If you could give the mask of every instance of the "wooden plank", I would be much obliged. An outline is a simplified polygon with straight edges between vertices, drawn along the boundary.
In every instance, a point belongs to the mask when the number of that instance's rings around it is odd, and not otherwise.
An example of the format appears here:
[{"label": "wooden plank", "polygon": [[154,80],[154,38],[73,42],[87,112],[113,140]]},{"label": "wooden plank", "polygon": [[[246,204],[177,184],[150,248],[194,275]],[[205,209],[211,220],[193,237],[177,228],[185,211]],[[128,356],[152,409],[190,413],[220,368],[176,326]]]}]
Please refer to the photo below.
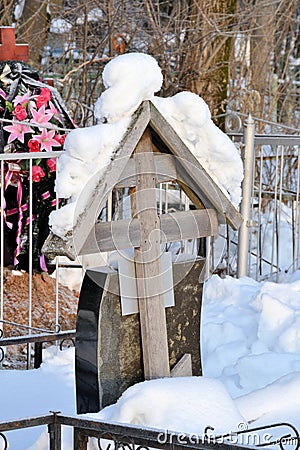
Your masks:
[{"label": "wooden plank", "polygon": [[[78,255],[84,243],[95,223],[101,210],[104,206],[108,195],[119,179],[121,174],[150,120],[150,111],[148,102],[144,102],[135,114],[131,125],[119,146],[114,158],[111,162],[109,167],[105,172],[104,176],[98,178],[97,174],[90,180],[77,201],[78,208],[82,207],[82,211],[79,215],[73,229],[73,234],[68,240],[66,244],[67,251],[71,254]],[[86,195],[90,192],[94,192],[92,196]]]},{"label": "wooden plank", "polygon": [[145,379],[165,377],[170,375],[165,309],[162,296],[163,288],[161,280],[161,266],[160,255],[161,251],[160,238],[160,224],[157,212],[157,207],[155,187],[156,180],[153,175],[155,171],[154,159],[152,149],[150,131],[146,130],[135,151],[137,168],[136,203],[136,212],[141,228],[141,246],[135,250],[135,261],[141,330],[144,371]]},{"label": "wooden plank", "polygon": [[172,369],[170,373],[171,377],[183,377],[192,376],[192,363],[191,354],[184,354],[183,356]]},{"label": "wooden plank", "polygon": [[[170,150],[177,158],[177,164],[185,169],[185,177],[180,179],[187,185],[191,187],[205,205],[207,207],[213,206],[221,214],[225,215],[228,223],[235,229],[238,229],[242,221],[241,215],[234,207],[230,201],[209,175],[183,142],[172,127],[150,101],[150,126],[158,133],[160,137]],[[193,185],[191,186],[191,180]]]},{"label": "wooden plank", "polygon": [[[175,161],[173,155],[165,154],[154,154],[155,171],[158,183],[163,183],[173,181],[177,178]],[[128,160],[127,164],[120,177],[116,185],[116,188],[126,188],[136,186],[136,166],[135,157],[133,156]]]},{"label": "wooden plank", "polygon": [[73,252],[70,252],[70,250],[67,245],[67,241],[54,234],[50,232],[43,245],[41,250],[42,254],[44,254],[51,262],[57,256],[65,256],[71,260],[72,261],[76,260],[76,256]]},{"label": "wooden plank", "polygon": [[[218,220],[216,211],[212,209],[204,209],[200,210],[184,211],[173,213],[164,214],[160,216],[160,227],[161,231],[160,238],[160,243],[173,242],[189,239],[206,237],[218,235]],[[122,250],[133,247],[139,247],[141,241],[140,224],[138,218],[108,222],[98,222],[87,239],[82,249],[80,254],[91,254],[98,253],[99,250],[103,252],[117,250]],[[96,238],[97,246],[93,245]]]},{"label": "wooden plank", "polygon": [[212,209],[205,209],[201,210],[185,211],[165,214],[160,216],[162,236],[161,242],[177,242],[175,241],[218,235],[218,221],[216,211]]},{"label": "wooden plank", "polygon": [[[136,218],[132,220],[130,219],[108,222],[100,222],[96,223],[94,228],[87,239],[79,254],[91,254],[98,253],[99,251],[103,252],[117,250],[122,250],[133,247],[138,247],[140,244],[140,227],[138,219]],[[96,247],[94,244],[94,239],[96,239]]]},{"label": "wooden plank", "polygon": [[[179,161],[177,161],[177,165],[178,183],[180,186],[192,201],[196,207],[201,208],[214,209],[217,211],[219,223],[226,223],[227,221],[226,213],[221,209],[217,209],[199,187],[199,184],[191,177],[189,172],[181,165]],[[218,194],[216,191],[216,197]]]}]

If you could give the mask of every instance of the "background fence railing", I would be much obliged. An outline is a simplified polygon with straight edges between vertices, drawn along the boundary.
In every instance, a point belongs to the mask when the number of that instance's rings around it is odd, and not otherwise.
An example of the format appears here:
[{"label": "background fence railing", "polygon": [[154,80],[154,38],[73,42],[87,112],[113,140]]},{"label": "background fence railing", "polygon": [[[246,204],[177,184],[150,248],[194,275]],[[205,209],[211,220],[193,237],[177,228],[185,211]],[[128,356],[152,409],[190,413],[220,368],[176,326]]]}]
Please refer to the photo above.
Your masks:
[{"label": "background fence railing", "polygon": [[[244,133],[238,132],[229,133],[233,139],[239,143],[244,160],[245,176],[241,209],[244,218],[244,222],[238,234],[225,227],[221,231],[223,245],[214,243],[215,258],[222,258],[218,270],[240,276],[249,276],[258,280],[268,279],[279,281],[299,268],[300,246],[300,206],[299,202],[300,186],[299,155],[300,139],[299,130],[294,130],[295,134],[282,134],[288,130],[275,131],[277,133],[261,135],[255,133],[255,121],[250,115],[244,123]],[[275,123],[269,122],[265,126],[274,127]],[[220,257],[220,246],[224,252]]]},{"label": "background fence railing", "polygon": [[[245,431],[239,431],[217,436],[212,435],[213,428],[208,425],[207,430],[203,430],[203,435],[198,435],[194,433],[187,434],[149,428],[143,428],[130,425],[124,425],[104,422],[87,418],[82,418],[62,415],[60,412],[52,412],[51,414],[23,419],[15,421],[0,422],[0,446],[2,439],[3,449],[7,450],[9,443],[8,432],[25,428],[47,426],[48,428],[49,450],[61,450],[62,446],[62,427],[71,427],[73,430],[73,450],[87,450],[89,439],[92,438],[96,439],[97,447],[101,450],[105,448],[135,450],[150,450],[151,448],[179,450],[185,449],[211,450],[215,449],[222,450],[228,450],[233,448],[236,450],[241,450],[247,447],[238,444],[244,440],[239,437],[246,433]],[[297,430],[288,424],[273,424],[270,428],[280,428],[285,425],[289,433],[282,437],[293,436],[297,440],[299,436]],[[249,430],[249,434],[252,430],[258,437],[258,432],[266,427]],[[274,444],[280,444],[280,438],[277,442],[270,442]],[[251,435],[247,442],[251,442]]]}]

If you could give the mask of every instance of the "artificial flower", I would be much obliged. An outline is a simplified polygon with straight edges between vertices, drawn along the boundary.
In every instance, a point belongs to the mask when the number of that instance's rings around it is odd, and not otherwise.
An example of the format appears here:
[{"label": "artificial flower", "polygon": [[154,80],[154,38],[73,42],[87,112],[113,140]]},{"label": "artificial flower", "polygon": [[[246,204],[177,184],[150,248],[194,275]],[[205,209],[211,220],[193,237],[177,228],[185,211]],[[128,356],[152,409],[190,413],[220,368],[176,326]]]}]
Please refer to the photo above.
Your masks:
[{"label": "artificial flower", "polygon": [[61,146],[63,147],[66,137],[66,134],[61,135],[57,134],[54,137],[55,140],[60,143]]},{"label": "artificial flower", "polygon": [[[45,176],[45,172],[44,171],[40,166],[36,165],[32,167],[32,181],[36,182],[40,182],[41,178],[43,178]],[[30,177],[29,178],[30,180]]]},{"label": "artificial flower", "polygon": [[60,113],[58,109],[54,106],[53,102],[49,101],[49,108],[53,115],[60,115]]},{"label": "artificial flower", "polygon": [[[3,71],[3,65],[0,71],[0,118],[12,122],[3,124],[5,132],[2,138],[6,150],[11,153],[36,152],[35,161],[31,170],[26,158],[22,159],[17,172],[15,162],[8,161],[4,162],[4,174],[9,183],[18,186],[18,189],[4,189],[4,208],[6,215],[10,207],[19,211],[20,193],[22,193],[22,214],[13,229],[9,229],[9,240],[12,244],[10,257],[11,264],[17,264],[21,269],[28,259],[28,226],[31,220],[33,224],[32,258],[34,270],[44,270],[41,263],[41,244],[46,238],[49,232],[47,225],[47,218],[50,210],[54,209],[56,204],[54,188],[56,167],[56,161],[51,154],[47,155],[49,159],[37,157],[43,152],[51,150],[61,150],[65,136],[60,138],[59,135],[65,133],[57,129],[58,125],[64,128],[76,128],[60,100],[58,95],[52,99],[55,94],[55,89],[44,84],[42,79],[37,83],[37,72],[24,64],[25,70],[20,71],[19,63],[9,61]],[[31,219],[28,205],[29,199],[30,183],[32,183],[32,214]],[[18,255],[22,256],[19,260]]]},{"label": "artificial flower", "polygon": [[49,108],[55,118],[61,123],[63,123],[62,119],[61,118],[61,113],[59,111],[50,100],[49,103]]},{"label": "artificial flower", "polygon": [[49,169],[50,172],[52,172],[56,171],[56,158],[50,158],[52,159],[47,159],[47,165]]},{"label": "artificial flower", "polygon": [[26,119],[27,117],[27,113],[26,108],[20,105],[17,105],[14,110],[13,113],[17,120],[21,121]]},{"label": "artificial flower", "polygon": [[24,143],[24,135],[27,133],[33,133],[32,129],[26,125],[17,123],[13,123],[13,125],[3,127],[5,131],[6,129],[10,134],[8,138],[8,144],[12,142],[17,139],[18,140],[22,143]]},{"label": "artificial flower", "polygon": [[47,88],[41,88],[41,92],[40,93],[36,98],[36,104],[38,108],[39,108],[44,105],[48,105],[47,104],[51,98],[51,91]]},{"label": "artificial flower", "polygon": [[40,147],[38,142],[34,139],[30,139],[28,142],[29,153],[30,152],[40,152]]},{"label": "artificial flower", "polygon": [[19,105],[24,106],[28,104],[31,97],[31,95],[29,91],[23,95],[17,95],[13,101],[14,106]]},{"label": "artificial flower", "polygon": [[48,125],[53,115],[48,109],[46,112],[45,108],[45,104],[38,109],[38,111],[33,108],[30,110],[33,117],[30,121],[32,123],[36,125],[40,124],[41,125]]},{"label": "artificial flower", "polygon": [[51,151],[53,146],[54,147],[58,147],[61,145],[54,139],[55,131],[53,130],[48,130],[44,128],[43,129],[41,135],[35,135],[33,139],[39,142],[41,150]]}]

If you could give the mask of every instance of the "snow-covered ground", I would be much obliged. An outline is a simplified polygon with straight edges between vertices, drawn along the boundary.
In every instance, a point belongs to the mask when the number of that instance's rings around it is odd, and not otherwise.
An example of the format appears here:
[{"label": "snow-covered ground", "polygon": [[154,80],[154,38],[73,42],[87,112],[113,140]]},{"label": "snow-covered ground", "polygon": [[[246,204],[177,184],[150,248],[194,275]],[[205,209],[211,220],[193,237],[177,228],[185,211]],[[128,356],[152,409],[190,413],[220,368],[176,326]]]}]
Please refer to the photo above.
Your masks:
[{"label": "snow-covered ground", "polygon": [[[236,279],[229,277],[222,279],[214,275],[205,285],[202,316],[202,358],[204,377],[196,377],[156,380],[135,385],[126,391],[117,404],[106,408],[99,413],[90,415],[94,418],[178,431],[188,434],[195,433],[201,436],[207,426],[214,427],[213,433],[222,433],[279,422],[289,422],[300,430],[300,341],[299,337],[300,305],[300,277],[297,271],[288,283],[278,284],[268,282],[260,283],[248,278]],[[41,368],[29,371],[0,370],[1,398],[0,421],[11,420],[60,410],[65,414],[75,414],[74,348],[61,351],[52,347],[44,351],[44,361]],[[46,428],[35,428],[7,433],[12,450],[46,450],[48,437]],[[269,442],[288,430],[271,429],[261,433],[260,443]],[[64,433],[64,450],[71,450],[71,429],[65,428]],[[97,448],[92,441],[89,449]],[[285,448],[297,448],[294,444]]]}]

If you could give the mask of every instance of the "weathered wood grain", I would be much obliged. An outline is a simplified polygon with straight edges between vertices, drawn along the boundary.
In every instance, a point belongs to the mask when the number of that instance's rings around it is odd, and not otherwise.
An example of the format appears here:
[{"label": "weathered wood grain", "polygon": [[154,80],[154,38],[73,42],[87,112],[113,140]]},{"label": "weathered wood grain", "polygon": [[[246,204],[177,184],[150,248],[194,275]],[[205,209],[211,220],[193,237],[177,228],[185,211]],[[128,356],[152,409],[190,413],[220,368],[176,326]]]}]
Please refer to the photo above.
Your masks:
[{"label": "weathered wood grain", "polygon": [[172,369],[170,373],[171,377],[183,377],[192,376],[192,361],[191,354],[184,354],[182,357],[176,364]]},{"label": "weathered wood grain", "polygon": [[[182,211],[160,215],[160,243],[174,242],[188,239],[199,238],[218,235],[218,218],[215,210],[211,209],[203,209],[201,210]],[[97,222],[91,233],[91,239],[89,236],[80,252],[83,254],[94,254],[94,253],[117,250],[122,250],[133,247],[139,247],[141,242],[140,224],[138,218],[121,220],[110,222]],[[97,244],[95,247],[95,238]]]},{"label": "weathered wood grain", "polygon": [[[133,118],[133,123],[130,127],[126,135],[120,144],[119,148],[116,152],[115,156],[104,176],[97,180],[97,174],[91,182],[91,185],[96,184],[93,187],[93,196],[85,198],[85,194],[83,189],[83,197],[78,199],[77,204],[81,203],[85,206],[83,211],[79,216],[73,230],[73,240],[68,241],[67,245],[70,253],[80,254],[79,253],[86,239],[94,225],[100,212],[104,206],[108,195],[114,187],[119,179],[121,174],[150,120],[150,116],[149,103],[144,102]],[[89,187],[84,191],[90,192]]]},{"label": "weathered wood grain", "polygon": [[150,130],[146,130],[136,148],[135,153],[137,172],[136,197],[136,212],[140,225],[141,238],[140,246],[135,251],[135,265],[140,318],[144,371],[145,380],[170,376],[166,319],[162,293],[163,289],[161,277],[161,265],[160,256],[161,252],[160,237],[160,224],[157,212],[157,207],[155,187],[156,183],[154,158],[152,148]]},{"label": "weathered wood grain", "polygon": [[[174,158],[172,155],[164,154],[158,154],[158,153],[154,155],[155,172],[156,178],[158,183],[164,183],[176,180],[177,176],[176,171],[176,167]],[[136,186],[136,165],[135,158],[131,157],[128,161],[116,185],[116,188],[126,188]]]}]

